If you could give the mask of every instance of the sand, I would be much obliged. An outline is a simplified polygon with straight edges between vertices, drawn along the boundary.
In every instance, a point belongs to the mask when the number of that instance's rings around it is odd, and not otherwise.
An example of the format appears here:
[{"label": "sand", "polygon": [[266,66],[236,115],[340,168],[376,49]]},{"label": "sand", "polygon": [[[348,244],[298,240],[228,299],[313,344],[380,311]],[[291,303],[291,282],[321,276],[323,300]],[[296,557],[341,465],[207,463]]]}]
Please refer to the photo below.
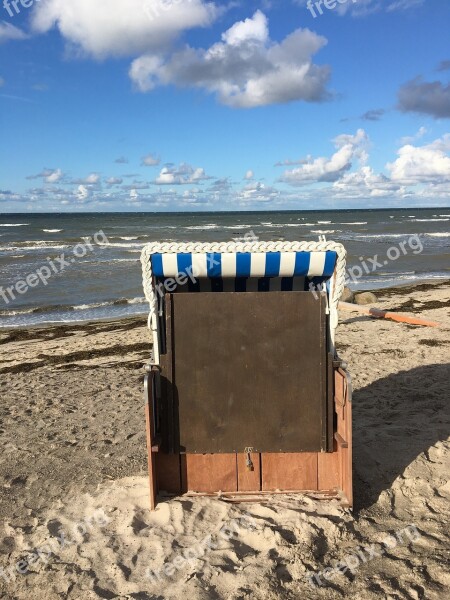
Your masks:
[{"label": "sand", "polygon": [[[111,598],[147,600],[151,599],[334,598],[444,599],[450,596],[449,555],[449,510],[450,282],[377,292],[380,307],[426,316],[443,324],[439,329],[425,328],[343,314],[337,334],[338,349],[353,376],[354,452],[354,512],[295,496],[273,497],[261,504],[228,504],[219,499],[182,497],[162,502],[154,513],[149,513],[142,394],[143,364],[148,357],[149,339],[144,318],[75,326],[62,326],[0,333],[0,597],[7,599],[78,599]],[[341,573],[322,570],[341,562]],[[318,576],[308,581],[308,572]]]}]

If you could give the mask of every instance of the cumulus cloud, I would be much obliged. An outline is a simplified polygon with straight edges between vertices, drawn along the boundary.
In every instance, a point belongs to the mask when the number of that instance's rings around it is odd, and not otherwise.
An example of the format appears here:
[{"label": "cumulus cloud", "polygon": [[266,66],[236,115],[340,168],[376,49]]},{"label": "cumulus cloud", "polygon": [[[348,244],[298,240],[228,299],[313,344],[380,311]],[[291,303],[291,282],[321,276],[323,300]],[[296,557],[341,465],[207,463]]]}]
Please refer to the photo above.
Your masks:
[{"label": "cumulus cloud", "polygon": [[27,180],[42,179],[47,183],[52,184],[59,182],[63,179],[64,175],[61,169],[51,169],[45,168],[39,173],[34,175],[30,175],[26,177]]},{"label": "cumulus cloud", "polygon": [[243,179],[250,180],[254,178],[254,172],[252,170],[248,170],[245,175]]},{"label": "cumulus cloud", "polygon": [[127,164],[129,161],[127,157],[121,156],[121,157],[116,158],[114,162],[118,164]]},{"label": "cumulus cloud", "polygon": [[8,41],[15,40],[22,40],[27,38],[28,36],[27,34],[17,27],[5,21],[0,21],[0,44]]},{"label": "cumulus cloud", "polygon": [[251,182],[236,194],[236,200],[242,204],[253,203],[264,203],[276,200],[280,195],[280,191],[273,187],[265,185],[264,183],[258,182]]},{"label": "cumulus cloud", "polygon": [[122,178],[114,177],[110,177],[106,179],[105,182],[108,186],[118,185],[123,183],[123,179]]},{"label": "cumulus cloud", "polygon": [[450,134],[447,134],[442,137],[429,144],[421,146],[414,146],[410,144],[405,145],[400,148],[397,153],[398,157],[395,161],[386,165],[392,180],[407,185],[412,185],[424,183],[442,184],[450,181]]},{"label": "cumulus cloud", "polygon": [[90,173],[87,177],[80,179],[74,180],[73,183],[84,185],[97,185],[100,181],[100,176],[98,173],[92,172],[94,173]]},{"label": "cumulus cloud", "polygon": [[411,144],[411,143],[420,139],[427,133],[427,129],[423,126],[421,126],[417,132],[414,135],[410,136],[405,136],[400,139],[400,144],[402,145]]},{"label": "cumulus cloud", "polygon": [[160,185],[178,185],[198,183],[204,180],[211,179],[211,177],[207,176],[203,168],[195,168],[185,163],[183,163],[177,167],[173,165],[168,165],[162,168],[159,174],[156,178],[153,183]]},{"label": "cumulus cloud", "polygon": [[363,166],[359,170],[350,173],[346,173],[337,181],[333,183],[333,190],[336,192],[337,196],[342,195],[346,197],[378,197],[389,196],[401,189],[401,187],[398,183],[392,182],[389,178],[382,174],[376,174],[370,166]]},{"label": "cumulus cloud", "polygon": [[343,174],[351,169],[354,160],[357,159],[363,164],[367,159],[367,152],[368,138],[366,133],[363,129],[359,129],[355,135],[343,134],[337,137],[333,140],[337,151],[329,158],[323,157],[319,157],[314,159],[310,156],[306,158],[304,164],[296,168],[285,171],[279,180],[292,185],[302,185],[313,182],[334,182],[341,178]]},{"label": "cumulus cloud", "polygon": [[435,118],[446,118],[450,117],[450,84],[446,85],[439,81],[429,82],[424,82],[420,76],[413,80],[404,84],[399,90],[398,95],[398,107],[403,112],[412,112],[430,115]]},{"label": "cumulus cloud", "polygon": [[51,173],[46,177],[45,176],[45,181],[48,183],[56,183],[60,181],[62,179],[63,175],[61,169],[57,169]]},{"label": "cumulus cloud", "polygon": [[204,27],[210,25],[221,11],[212,3],[208,3],[200,0],[115,0],[43,0],[35,5],[32,16],[32,28],[37,32],[44,33],[56,27],[68,43],[69,48],[79,53],[102,59],[112,56],[126,56],[147,52],[159,52],[163,50],[184,31],[197,27]]},{"label": "cumulus cloud", "polygon": [[142,158],[141,166],[156,166],[160,164],[161,160],[161,158],[152,153],[150,153]]},{"label": "cumulus cloud", "polygon": [[83,201],[87,199],[89,196],[89,191],[87,187],[83,185],[79,185],[77,190],[76,192],[76,196],[79,201]]},{"label": "cumulus cloud", "polygon": [[157,86],[173,84],[183,87],[198,87],[215,94],[221,103],[238,108],[246,108],[302,100],[312,102],[323,101],[329,97],[326,87],[330,74],[330,67],[313,65],[312,58],[327,43],[327,39],[307,29],[298,29],[286,37],[280,44],[270,40],[266,16],[259,9],[252,17],[236,23],[222,34],[222,41],[214,44],[206,50],[193,48],[189,46],[164,58],[149,53],[134,60],[128,73],[139,91],[149,91]]}]

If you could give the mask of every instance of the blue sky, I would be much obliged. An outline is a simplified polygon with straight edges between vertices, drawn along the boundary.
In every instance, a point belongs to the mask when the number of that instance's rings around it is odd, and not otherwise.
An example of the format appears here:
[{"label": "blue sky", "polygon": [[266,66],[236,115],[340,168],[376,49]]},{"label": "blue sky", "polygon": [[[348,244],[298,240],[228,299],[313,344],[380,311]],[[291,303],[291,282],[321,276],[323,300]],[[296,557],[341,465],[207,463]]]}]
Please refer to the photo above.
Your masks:
[{"label": "blue sky", "polygon": [[224,210],[431,206],[449,206],[450,189],[450,46],[449,42],[450,4],[441,0],[327,0],[326,4],[299,0],[215,3],[196,0],[26,0],[0,2],[0,212],[141,210]]}]

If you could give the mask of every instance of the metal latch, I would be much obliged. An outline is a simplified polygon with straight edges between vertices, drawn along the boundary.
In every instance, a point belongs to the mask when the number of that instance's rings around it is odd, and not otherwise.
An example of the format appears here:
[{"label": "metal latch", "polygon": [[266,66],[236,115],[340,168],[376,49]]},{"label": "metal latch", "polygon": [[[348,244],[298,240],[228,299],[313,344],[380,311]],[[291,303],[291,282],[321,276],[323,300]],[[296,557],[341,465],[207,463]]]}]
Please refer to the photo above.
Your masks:
[{"label": "metal latch", "polygon": [[253,463],[251,459],[251,453],[255,451],[253,447],[246,447],[244,451],[244,452],[246,456],[246,467],[248,471],[254,471],[254,467]]}]

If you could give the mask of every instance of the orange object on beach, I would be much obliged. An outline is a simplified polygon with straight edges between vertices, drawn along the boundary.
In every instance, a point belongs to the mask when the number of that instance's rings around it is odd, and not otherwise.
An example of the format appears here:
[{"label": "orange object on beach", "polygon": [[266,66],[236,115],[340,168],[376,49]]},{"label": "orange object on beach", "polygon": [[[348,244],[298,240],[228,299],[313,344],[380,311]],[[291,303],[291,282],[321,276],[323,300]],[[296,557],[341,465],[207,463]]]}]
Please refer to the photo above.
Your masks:
[{"label": "orange object on beach", "polygon": [[375,318],[380,318],[392,320],[398,322],[402,322],[416,325],[434,327],[438,327],[439,323],[433,321],[429,321],[421,318],[411,317],[410,316],[382,310],[377,308],[369,308],[344,302],[339,302],[339,308],[343,310],[360,312],[361,313],[366,314]]}]

